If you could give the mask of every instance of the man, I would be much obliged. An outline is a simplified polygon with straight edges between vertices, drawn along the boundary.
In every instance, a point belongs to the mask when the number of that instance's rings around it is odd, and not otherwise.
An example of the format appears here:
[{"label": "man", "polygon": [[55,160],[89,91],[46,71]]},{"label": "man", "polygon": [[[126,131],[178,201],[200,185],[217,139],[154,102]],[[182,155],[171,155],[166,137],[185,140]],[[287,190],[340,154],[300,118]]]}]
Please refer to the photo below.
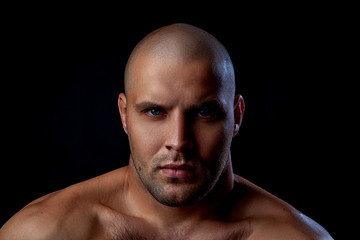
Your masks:
[{"label": "man", "polygon": [[125,71],[125,93],[119,95],[118,103],[123,127],[128,136],[131,153],[128,166],[50,194],[34,201],[28,205],[7,222],[0,231],[0,239],[173,239],[332,239],[326,230],[288,204],[248,181],[233,173],[230,147],[232,139],[238,132],[244,113],[244,101],[241,95],[235,95],[235,80],[232,62],[225,48],[210,34],[196,27],[185,24],[174,24],[156,30],[145,37],[134,49],[128,61]]}]

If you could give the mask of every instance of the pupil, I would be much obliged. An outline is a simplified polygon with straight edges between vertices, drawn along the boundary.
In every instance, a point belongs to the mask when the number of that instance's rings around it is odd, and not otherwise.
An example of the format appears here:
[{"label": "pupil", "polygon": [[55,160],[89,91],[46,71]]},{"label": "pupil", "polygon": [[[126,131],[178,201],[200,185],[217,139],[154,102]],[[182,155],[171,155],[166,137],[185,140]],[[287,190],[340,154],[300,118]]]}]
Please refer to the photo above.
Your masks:
[{"label": "pupil", "polygon": [[159,115],[160,113],[160,111],[155,109],[151,109],[150,112],[152,115]]},{"label": "pupil", "polygon": [[209,112],[205,110],[200,110],[199,114],[201,115],[199,116],[209,116]]}]

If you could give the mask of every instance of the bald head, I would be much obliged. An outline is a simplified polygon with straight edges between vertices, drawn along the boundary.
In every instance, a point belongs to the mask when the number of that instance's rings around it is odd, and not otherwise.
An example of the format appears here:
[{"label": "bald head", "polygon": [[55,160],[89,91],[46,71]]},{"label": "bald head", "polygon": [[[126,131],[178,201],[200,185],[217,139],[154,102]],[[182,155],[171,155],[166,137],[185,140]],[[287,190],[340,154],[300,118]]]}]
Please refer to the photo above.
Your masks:
[{"label": "bald head", "polygon": [[207,32],[191,25],[185,24],[174,24],[157,29],[149,34],[137,44],[130,56],[125,71],[125,92],[128,93],[133,88],[134,84],[133,84],[135,73],[139,71],[138,66],[136,63],[145,59],[150,60],[152,59],[161,60],[165,62],[172,62],[175,64],[178,62],[208,61],[211,66],[211,69],[217,80],[219,85],[228,87],[235,95],[235,86],[234,71],[232,63],[228,53],[225,48],[217,39]]}]

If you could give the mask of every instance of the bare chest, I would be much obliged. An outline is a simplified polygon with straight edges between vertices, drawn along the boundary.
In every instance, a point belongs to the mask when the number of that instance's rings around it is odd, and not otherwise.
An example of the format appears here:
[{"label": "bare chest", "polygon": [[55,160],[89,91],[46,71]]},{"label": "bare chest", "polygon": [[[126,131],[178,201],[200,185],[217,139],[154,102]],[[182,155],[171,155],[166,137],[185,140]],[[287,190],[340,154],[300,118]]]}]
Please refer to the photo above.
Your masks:
[{"label": "bare chest", "polygon": [[200,239],[219,240],[233,240],[231,239],[243,240],[247,239],[250,234],[249,224],[244,223],[205,222],[196,226],[193,226],[164,228],[160,229],[153,226],[152,224],[136,218],[130,217],[123,217],[115,219],[111,222],[101,223],[102,235],[101,239],[116,240],[138,239],[147,240],[153,239],[160,240],[196,240]]}]

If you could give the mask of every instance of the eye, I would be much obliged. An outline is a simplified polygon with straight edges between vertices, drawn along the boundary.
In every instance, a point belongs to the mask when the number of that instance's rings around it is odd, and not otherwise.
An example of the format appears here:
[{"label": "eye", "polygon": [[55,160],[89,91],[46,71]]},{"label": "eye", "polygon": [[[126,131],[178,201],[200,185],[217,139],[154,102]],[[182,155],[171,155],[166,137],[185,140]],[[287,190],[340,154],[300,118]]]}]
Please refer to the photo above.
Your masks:
[{"label": "eye", "polygon": [[161,114],[161,110],[157,109],[150,109],[146,112],[150,115],[153,116],[159,116]]},{"label": "eye", "polygon": [[201,117],[209,117],[209,116],[213,115],[211,111],[209,110],[204,109],[200,109],[198,112],[198,116]]},{"label": "eye", "polygon": [[221,110],[215,108],[209,107],[210,108],[206,107],[202,108],[199,108],[196,112],[196,117],[198,117],[198,118],[210,121],[216,121],[214,120],[224,119],[226,114]]}]

